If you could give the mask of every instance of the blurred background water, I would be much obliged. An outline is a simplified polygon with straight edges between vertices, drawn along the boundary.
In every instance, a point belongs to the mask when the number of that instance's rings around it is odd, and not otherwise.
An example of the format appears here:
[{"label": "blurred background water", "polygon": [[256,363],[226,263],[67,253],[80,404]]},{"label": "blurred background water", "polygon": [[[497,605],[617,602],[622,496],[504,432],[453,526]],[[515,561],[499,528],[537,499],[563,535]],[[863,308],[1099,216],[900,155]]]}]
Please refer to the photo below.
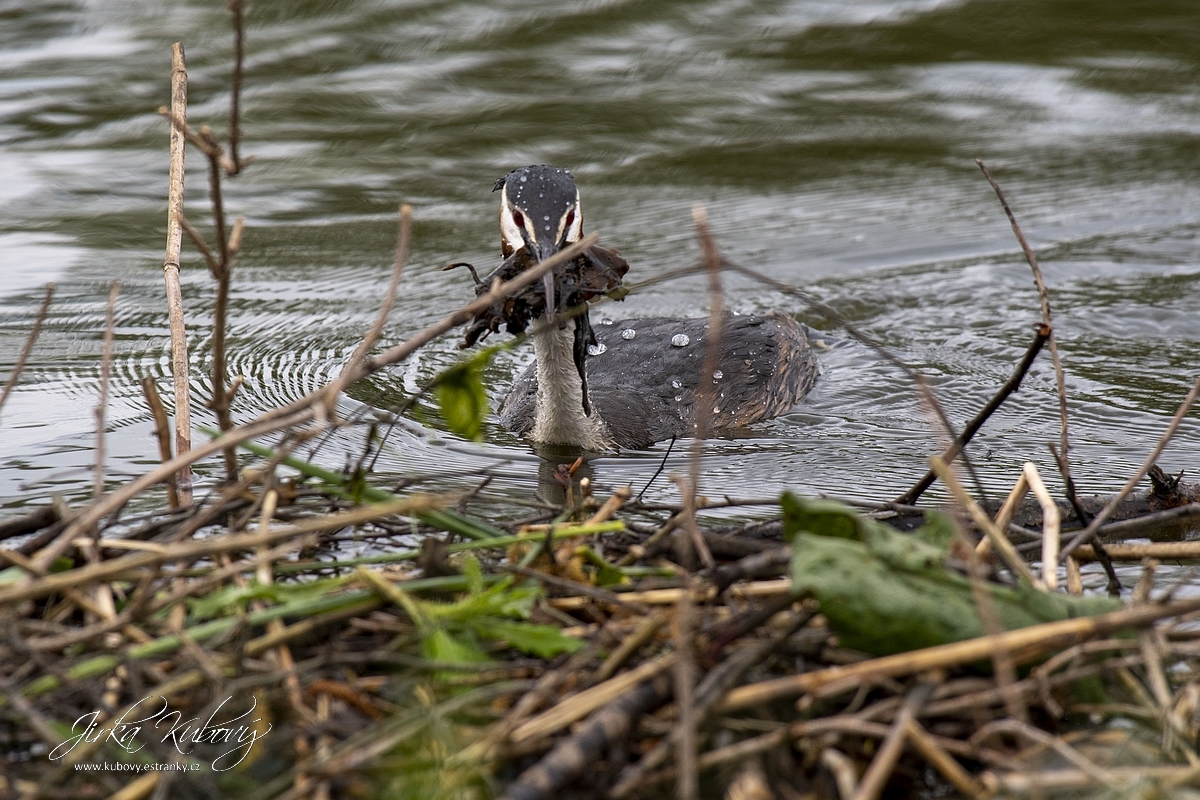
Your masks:
[{"label": "blurred background water", "polygon": [[[1114,491],[1149,451],[1200,368],[1200,11],[1192,0],[1112,4],[1101,0],[566,2],[269,2],[248,7],[243,153],[258,160],[225,188],[227,208],[247,225],[231,301],[230,368],[247,379],[234,407],[241,421],[315,389],[335,374],[373,318],[388,280],[400,201],[416,207],[410,263],[383,345],[400,341],[473,296],[465,273],[437,271],[447,262],[499,263],[494,180],[515,166],[544,162],[572,169],[582,190],[586,226],[628,258],[639,280],[695,261],[690,207],[703,202],[724,253],[821,298],[929,377],[954,422],[968,420],[1008,375],[1031,339],[1039,308],[1031,277],[1000,207],[972,159],[987,160],[1039,255],[1050,288],[1070,396],[1074,469],[1081,491]],[[190,74],[189,120],[226,130],[232,35],[224,2],[0,2],[0,376],[10,374],[48,280],[59,289],[20,386],[0,414],[0,517],[60,494],[77,503],[90,495],[104,304],[110,280],[121,281],[107,439],[110,486],[158,462],[140,379],[150,374],[171,399],[163,279],[168,127],[154,110],[169,100],[170,42],[184,41]],[[737,313],[782,308],[828,333],[818,388],[789,415],[710,445],[701,489],[710,494],[767,496],[784,488],[888,500],[917,479],[939,440],[908,381],[876,355],[794,301],[730,277],[725,303]],[[527,497],[537,485],[539,457],[493,422],[482,444],[460,441],[424,406],[417,421],[394,432],[375,467],[380,485],[436,472],[427,488],[468,488],[488,469],[491,498]],[[1059,435],[1052,370],[1043,357],[1011,403],[988,423],[971,450],[987,486],[999,495],[1028,458],[1058,483],[1046,443]],[[196,398],[207,397],[213,281],[186,240],[183,277]],[[358,400],[390,403],[460,357],[450,336],[352,394]],[[602,315],[704,315],[708,303],[702,279],[659,285],[603,310]],[[667,451],[664,446],[592,460],[598,486],[645,485]],[[1200,426],[1187,421],[1161,463],[1171,472],[1200,468]],[[324,444],[313,458],[336,469],[359,458],[365,431],[354,427]],[[188,216],[209,231],[203,160],[189,151]],[[528,346],[501,356],[488,372],[494,403],[532,354]],[[670,500],[676,489],[660,477],[646,496]],[[220,475],[215,460],[199,465],[202,482]],[[687,448],[676,448],[667,469],[684,468]]]}]

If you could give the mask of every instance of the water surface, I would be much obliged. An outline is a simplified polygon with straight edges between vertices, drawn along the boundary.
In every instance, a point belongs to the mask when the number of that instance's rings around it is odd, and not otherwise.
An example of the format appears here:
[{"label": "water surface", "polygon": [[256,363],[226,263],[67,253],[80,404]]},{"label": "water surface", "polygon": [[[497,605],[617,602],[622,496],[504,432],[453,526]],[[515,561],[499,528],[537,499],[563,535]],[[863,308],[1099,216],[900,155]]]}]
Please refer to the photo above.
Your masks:
[{"label": "water surface", "polygon": [[[230,370],[247,378],[234,412],[242,421],[313,390],[335,375],[374,316],[388,279],[400,201],[416,207],[411,261],[383,345],[394,344],[461,304],[471,293],[464,273],[437,271],[448,262],[498,263],[493,181],[514,166],[546,162],[572,169],[582,188],[586,224],[633,264],[632,277],[647,278],[696,260],[690,207],[703,202],[724,253],[822,299],[928,376],[956,424],[972,417],[1019,360],[1038,318],[1037,294],[1006,220],[972,159],[984,157],[1002,183],[1044,267],[1068,378],[1074,470],[1083,491],[1112,491],[1142,462],[1197,373],[1200,338],[1200,16],[1190,0],[1133,4],[1018,0],[875,2],[447,2],[250,3],[243,150],[257,161],[227,187],[227,207],[248,225],[231,301]],[[224,3],[95,1],[0,5],[0,375],[10,372],[48,279],[58,282],[57,296],[20,386],[0,414],[0,500],[10,515],[60,494],[77,504],[90,494],[104,303],[110,280],[121,281],[107,436],[109,485],[143,472],[158,460],[139,380],[150,374],[169,397],[167,322],[162,282],[168,131],[154,110],[169,98],[170,42],[182,39],[188,51],[191,120],[225,131],[231,41]],[[702,489],[710,494],[767,496],[784,488],[876,499],[896,496],[919,476],[940,438],[904,376],[816,313],[745,280],[728,278],[726,304],[740,314],[780,307],[828,334],[818,389],[788,416],[709,446]],[[491,497],[529,496],[541,463],[530,447],[491,423],[480,445],[448,434],[427,405],[420,419],[394,432],[375,467],[381,485],[436,471],[435,487],[471,487],[489,469]],[[1057,485],[1046,443],[1059,435],[1052,372],[1045,358],[972,446],[985,485],[999,495],[1030,459]],[[213,285],[198,255],[185,244],[184,281],[196,397],[207,396]],[[359,400],[393,401],[460,357],[449,337],[351,395]],[[703,280],[658,285],[598,314],[701,316],[708,307]],[[667,451],[663,446],[593,460],[597,485],[646,484]],[[1161,463],[1171,472],[1200,470],[1200,426],[1187,421]],[[325,442],[313,458],[338,468],[360,457],[364,431],[354,427]],[[188,214],[208,231],[203,162],[189,152]],[[532,353],[526,348],[501,356],[489,371],[494,402]],[[672,500],[676,489],[661,477],[646,496]],[[667,468],[684,470],[686,448],[676,448]],[[219,475],[212,461],[201,465],[202,479]]]}]

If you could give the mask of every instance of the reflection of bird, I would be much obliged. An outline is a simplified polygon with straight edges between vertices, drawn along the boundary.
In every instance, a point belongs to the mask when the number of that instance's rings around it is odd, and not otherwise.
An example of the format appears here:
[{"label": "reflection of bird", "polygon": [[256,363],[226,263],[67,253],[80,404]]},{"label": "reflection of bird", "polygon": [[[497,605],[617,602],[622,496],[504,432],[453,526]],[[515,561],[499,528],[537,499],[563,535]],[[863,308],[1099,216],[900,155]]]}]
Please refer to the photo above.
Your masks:
[{"label": "reflection of bird", "polygon": [[[535,441],[597,450],[640,447],[695,431],[700,410],[698,406],[709,324],[706,319],[652,318],[602,322],[593,329],[586,312],[534,334],[536,361],[519,376],[499,411],[504,426]],[[792,407],[813,387],[818,371],[803,328],[788,316],[773,311],[761,316],[726,316],[721,332],[719,368],[703,379],[712,381],[709,430],[717,431],[738,428],[779,415]],[[496,185],[502,191],[500,221],[506,269],[519,256],[525,266],[541,261],[582,237],[582,215],[577,187],[569,171],[546,166],[529,166],[512,171]],[[616,287],[627,266],[614,252],[594,247],[578,276],[564,278],[563,269],[544,283],[545,305],[538,297],[538,314],[551,314]],[[580,291],[600,271],[609,276],[611,282],[597,291]],[[522,330],[529,319],[513,321],[510,315],[498,314],[512,329]]]}]

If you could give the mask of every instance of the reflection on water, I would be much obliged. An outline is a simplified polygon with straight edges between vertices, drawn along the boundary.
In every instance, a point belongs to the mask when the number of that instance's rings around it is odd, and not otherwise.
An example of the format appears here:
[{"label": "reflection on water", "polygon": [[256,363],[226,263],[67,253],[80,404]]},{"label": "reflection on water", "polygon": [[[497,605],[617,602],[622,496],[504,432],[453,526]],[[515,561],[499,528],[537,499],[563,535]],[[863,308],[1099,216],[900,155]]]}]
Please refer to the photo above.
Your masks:
[{"label": "reflection on water", "polygon": [[[694,261],[689,207],[703,201],[725,254],[815,294],[927,374],[956,423],[973,416],[1020,358],[1037,317],[1037,297],[1008,225],[972,159],[988,159],[1039,253],[1050,285],[1071,395],[1073,458],[1084,491],[1113,489],[1141,461],[1198,370],[1200,290],[1199,19],[1190,0],[1133,7],[1094,2],[598,2],[252,3],[244,107],[245,151],[258,159],[227,191],[227,208],[248,220],[231,306],[230,367],[247,378],[235,411],[243,420],[329,381],[369,325],[388,277],[399,201],[417,207],[412,258],[385,344],[401,340],[471,296],[463,275],[436,270],[452,260],[489,265],[499,256],[492,181],[515,165],[551,163],[572,168],[581,186],[588,225],[628,258],[638,279]],[[0,497],[8,507],[88,495],[104,301],[109,280],[122,281],[108,435],[110,480],[142,472],[156,459],[139,379],[148,374],[170,389],[161,265],[165,229],[166,127],[153,111],[168,98],[169,42],[182,38],[189,56],[192,121],[223,129],[230,44],[223,3],[178,3],[162,8],[104,0],[9,9],[0,32],[0,374],[10,372],[47,279],[60,281],[57,299],[26,374],[0,419]],[[761,496],[786,487],[876,498],[897,494],[919,475],[938,438],[902,375],[818,316],[743,279],[729,279],[727,306],[742,313],[781,307],[829,333],[818,389],[791,414],[709,447],[704,492]],[[459,441],[423,406],[419,423],[395,430],[376,466],[381,484],[437,469],[439,485],[468,486],[487,468],[491,495],[528,495],[546,463],[494,424],[482,445]],[[998,492],[1028,458],[1055,474],[1045,445],[1058,431],[1049,361],[1038,364],[1015,399],[985,427],[973,452],[986,482]],[[449,338],[351,394],[384,407],[459,357]],[[206,396],[212,285],[193,252],[184,274],[196,393]],[[702,315],[707,304],[702,280],[656,286],[625,300],[619,315]],[[645,484],[664,460],[661,446],[592,460],[596,485]],[[336,468],[358,457],[366,429],[360,425],[337,433],[315,457]],[[1162,464],[1170,471],[1197,469],[1200,429],[1187,422]],[[187,201],[193,221],[206,222],[202,163],[192,152]],[[502,354],[488,372],[497,400],[530,351]],[[671,498],[675,489],[661,476],[646,497]],[[686,470],[686,448],[675,449],[666,472]]]}]

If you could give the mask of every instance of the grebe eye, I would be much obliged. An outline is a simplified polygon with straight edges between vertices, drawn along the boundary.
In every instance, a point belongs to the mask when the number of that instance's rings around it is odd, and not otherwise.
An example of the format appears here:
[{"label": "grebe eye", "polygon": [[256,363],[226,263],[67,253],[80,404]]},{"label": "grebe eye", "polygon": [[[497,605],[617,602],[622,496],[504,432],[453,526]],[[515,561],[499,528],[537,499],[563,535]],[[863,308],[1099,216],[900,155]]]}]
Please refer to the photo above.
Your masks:
[{"label": "grebe eye", "polygon": [[572,225],[575,219],[575,213],[573,208],[568,213],[565,220],[565,225],[568,229]]},{"label": "grebe eye", "polygon": [[512,219],[515,224],[520,228],[524,228],[524,219],[522,214],[518,211],[513,210],[512,215]]}]

